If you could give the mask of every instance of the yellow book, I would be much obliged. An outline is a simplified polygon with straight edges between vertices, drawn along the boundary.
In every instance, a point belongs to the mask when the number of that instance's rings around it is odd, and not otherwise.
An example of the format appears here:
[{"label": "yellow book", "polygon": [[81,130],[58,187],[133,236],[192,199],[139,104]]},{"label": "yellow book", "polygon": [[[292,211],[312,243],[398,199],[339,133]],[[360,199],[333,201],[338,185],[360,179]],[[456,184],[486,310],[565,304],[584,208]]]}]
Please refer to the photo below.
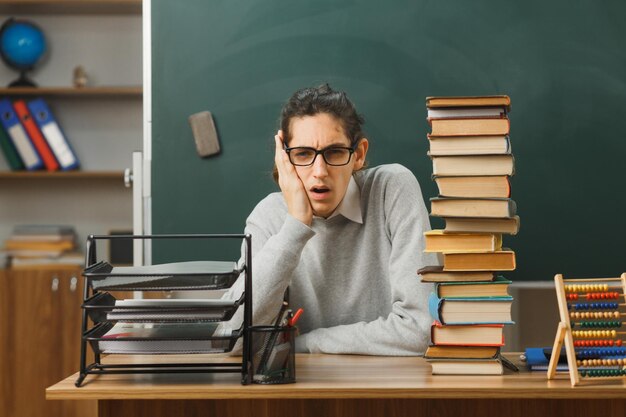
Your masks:
[{"label": "yellow book", "polygon": [[442,230],[433,230],[424,233],[426,246],[424,252],[441,252],[445,253],[456,252],[476,252],[495,251],[502,248],[502,235],[490,233],[446,233]]}]

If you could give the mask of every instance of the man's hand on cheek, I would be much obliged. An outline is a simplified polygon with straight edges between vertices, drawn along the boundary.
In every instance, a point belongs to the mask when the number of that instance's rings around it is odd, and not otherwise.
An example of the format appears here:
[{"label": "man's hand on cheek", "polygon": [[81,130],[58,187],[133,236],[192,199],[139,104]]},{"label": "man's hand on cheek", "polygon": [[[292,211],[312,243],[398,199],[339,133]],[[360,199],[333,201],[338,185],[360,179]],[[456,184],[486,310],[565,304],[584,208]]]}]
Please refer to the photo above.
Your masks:
[{"label": "man's hand on cheek", "polygon": [[280,129],[275,137],[276,148],[275,153],[275,162],[279,176],[279,185],[287,205],[288,211],[293,217],[310,226],[312,222],[313,212],[311,204],[303,184],[296,172],[295,168],[291,163],[287,154],[283,148],[283,135]]}]

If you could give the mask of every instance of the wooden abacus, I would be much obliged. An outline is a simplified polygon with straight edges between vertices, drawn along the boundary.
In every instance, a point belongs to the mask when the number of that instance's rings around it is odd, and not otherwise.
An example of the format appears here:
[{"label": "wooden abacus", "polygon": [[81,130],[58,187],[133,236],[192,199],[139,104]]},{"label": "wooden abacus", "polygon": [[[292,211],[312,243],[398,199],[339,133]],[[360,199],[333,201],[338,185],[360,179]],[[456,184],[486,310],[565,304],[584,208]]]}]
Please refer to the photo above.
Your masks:
[{"label": "wooden abacus", "polygon": [[626,301],[626,272],[618,278],[564,279],[560,273],[555,276],[555,282],[560,318],[548,370],[548,379],[554,379],[562,346],[565,345],[570,378],[572,386],[580,385],[581,378],[610,379],[626,376],[626,342],[624,338],[626,331],[616,330],[622,327]]}]

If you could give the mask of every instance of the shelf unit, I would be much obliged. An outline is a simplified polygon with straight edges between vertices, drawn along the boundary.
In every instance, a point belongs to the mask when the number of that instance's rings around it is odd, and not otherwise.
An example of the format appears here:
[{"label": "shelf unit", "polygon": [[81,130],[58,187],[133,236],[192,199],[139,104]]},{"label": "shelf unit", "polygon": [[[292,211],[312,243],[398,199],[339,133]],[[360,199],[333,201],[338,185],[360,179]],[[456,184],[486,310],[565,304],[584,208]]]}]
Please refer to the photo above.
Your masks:
[{"label": "shelf unit", "polygon": [[[46,29],[46,38],[51,38],[50,45],[56,47],[44,68],[39,68],[39,74],[32,77],[40,85],[36,88],[20,87],[14,88],[0,87],[0,97],[29,99],[40,97],[50,101],[53,113],[59,121],[62,129],[66,131],[70,143],[79,156],[82,171],[109,171],[104,165],[92,166],[96,154],[89,150],[95,142],[99,144],[106,139],[103,133],[102,120],[111,120],[112,132],[116,131],[118,121],[112,110],[117,107],[116,100],[123,100],[122,113],[126,118],[120,122],[125,129],[129,124],[128,114],[139,114],[143,92],[136,72],[127,80],[118,81],[115,76],[98,80],[98,70],[101,77],[119,70],[114,66],[105,66],[99,57],[106,56],[94,52],[102,50],[112,58],[105,62],[114,62],[111,52],[118,48],[126,48],[125,44],[119,44],[119,37],[129,33],[136,40],[136,32],[121,32],[111,29],[111,44],[107,43],[108,35],[102,35],[104,27],[102,17],[114,23],[116,18],[128,22],[128,16],[142,17],[142,0],[0,0],[0,16],[6,19],[10,16],[32,20]],[[72,60],[74,50],[78,51],[75,62],[86,66],[96,85],[79,88],[63,84],[70,81],[70,67],[65,63]],[[137,131],[135,146],[129,144],[128,153],[124,155],[130,165],[130,154],[140,147],[141,124],[139,119],[133,130]],[[67,35],[55,37],[73,28],[83,35],[73,40],[69,49]],[[48,177],[40,176],[9,175],[2,171],[2,179],[42,179]],[[86,126],[93,120],[97,120],[98,136],[90,139]],[[110,150],[116,153],[121,152],[124,146],[118,139]],[[102,100],[105,112],[99,116],[93,105],[101,105],[97,100]],[[98,173],[95,177],[84,176],[90,178],[118,177]],[[113,158],[113,165],[123,163],[120,158]],[[80,134],[72,134],[71,127],[80,129]],[[78,100],[85,100],[86,106],[81,108]],[[111,158],[111,153],[105,151],[103,158]],[[140,56],[141,52],[139,47],[132,56]],[[87,119],[73,122],[85,114]],[[128,166],[116,166],[120,172]],[[67,74],[59,83],[60,73]],[[92,38],[93,31],[101,34]],[[137,100],[137,105],[127,100]],[[83,163],[91,157],[91,163]],[[130,23],[125,23],[127,31]],[[89,158],[81,157],[81,153]],[[3,78],[8,76],[5,71]],[[126,136],[131,132],[125,131]]]},{"label": "shelf unit", "polygon": [[57,172],[37,171],[14,171],[8,172],[0,172],[0,180],[47,180],[74,180],[78,179],[85,180],[112,180],[119,181],[123,180],[124,173],[120,171],[61,171]]},{"label": "shelf unit", "polygon": [[[250,234],[183,234],[179,235],[142,235],[88,236],[84,278],[80,354],[80,373],[75,385],[79,388],[88,375],[116,374],[177,373],[241,373],[241,384],[252,383],[252,361],[250,331],[252,323],[252,258]],[[245,242],[245,262],[182,262],[141,267],[117,267],[98,257],[97,242],[112,241],[116,239],[179,241],[185,239],[200,240],[239,240]],[[137,305],[120,305],[110,291],[140,291],[155,292],[175,290],[195,291],[229,289],[242,275],[244,280],[244,292],[238,300],[220,301],[219,305],[182,306],[177,304]],[[184,354],[226,353],[231,351],[239,338],[243,338],[241,362],[223,362],[218,359],[202,361],[148,363],[135,361],[130,364],[102,363],[102,356],[119,354],[136,355],[165,354],[171,355]],[[112,337],[108,333],[116,323],[125,323],[131,328],[138,323],[148,323],[149,328],[173,324],[179,327],[187,325],[201,325],[202,333],[169,333],[160,336],[128,333],[126,329]],[[231,329],[225,334],[215,335],[216,323],[223,323],[230,320],[235,311],[244,308],[241,328]],[[91,346],[94,356],[93,362],[87,363],[87,345]],[[209,328],[212,334],[203,333]]]},{"label": "shelf unit", "polygon": [[[82,165],[79,170],[66,172],[28,171],[11,171],[0,154],[0,204],[3,208],[0,218],[0,242],[9,235],[14,224],[43,223],[74,224],[81,241],[90,233],[104,234],[112,230],[123,230],[132,228],[132,192],[124,186],[124,170],[132,165],[132,152],[142,149],[143,128],[142,123],[143,96],[141,64],[142,54],[142,0],[0,0],[0,23],[10,17],[30,20],[43,27],[49,46],[49,54],[41,65],[32,73],[31,78],[38,84],[38,88],[6,88],[7,84],[17,77],[17,73],[0,63],[0,97],[29,100],[40,97],[47,101]],[[71,85],[72,69],[78,65],[85,66],[89,79],[88,87],[76,88]]]},{"label": "shelf unit", "polygon": [[38,0],[0,0],[0,13],[39,14],[53,13],[56,14],[99,14],[103,13],[112,14],[141,14],[142,8],[142,0]]},{"label": "shelf unit", "polygon": [[30,87],[0,88],[0,96],[7,96],[9,97],[24,96],[59,97],[77,97],[84,98],[91,97],[95,98],[110,97],[131,97],[142,98],[142,86],[127,86],[117,87],[111,86],[109,87],[86,87],[82,88],[68,87],[40,87],[34,88]]}]

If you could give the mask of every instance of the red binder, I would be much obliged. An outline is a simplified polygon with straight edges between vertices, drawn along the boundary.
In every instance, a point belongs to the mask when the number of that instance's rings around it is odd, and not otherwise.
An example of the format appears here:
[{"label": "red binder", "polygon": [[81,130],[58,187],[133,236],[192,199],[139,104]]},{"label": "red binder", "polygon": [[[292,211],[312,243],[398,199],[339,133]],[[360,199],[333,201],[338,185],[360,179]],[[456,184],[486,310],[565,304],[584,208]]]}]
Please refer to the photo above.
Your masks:
[{"label": "red binder", "polygon": [[45,166],[48,171],[55,171],[59,169],[59,165],[48,143],[33,119],[32,118],[24,100],[16,100],[13,105],[18,117],[28,134],[32,142],[43,161]]}]

